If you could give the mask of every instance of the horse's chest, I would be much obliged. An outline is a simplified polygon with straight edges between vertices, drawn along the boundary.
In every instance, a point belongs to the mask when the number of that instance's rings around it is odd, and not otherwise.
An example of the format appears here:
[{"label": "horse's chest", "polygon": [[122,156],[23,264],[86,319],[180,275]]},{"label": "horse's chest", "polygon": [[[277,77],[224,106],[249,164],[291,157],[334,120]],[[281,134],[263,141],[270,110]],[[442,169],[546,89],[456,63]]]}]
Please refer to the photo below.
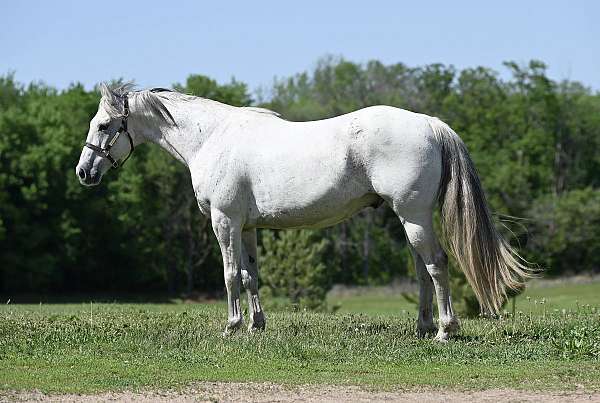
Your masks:
[{"label": "horse's chest", "polygon": [[209,217],[210,215],[210,204],[209,200],[196,192],[196,198],[198,206],[200,211],[204,216]]}]

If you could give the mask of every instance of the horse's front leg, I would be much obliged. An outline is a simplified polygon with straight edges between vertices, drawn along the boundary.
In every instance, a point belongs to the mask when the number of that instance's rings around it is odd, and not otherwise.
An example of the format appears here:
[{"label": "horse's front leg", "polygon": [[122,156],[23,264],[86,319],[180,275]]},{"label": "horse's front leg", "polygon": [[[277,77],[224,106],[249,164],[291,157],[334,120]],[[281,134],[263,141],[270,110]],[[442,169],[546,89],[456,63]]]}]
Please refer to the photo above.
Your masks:
[{"label": "horse's front leg", "polygon": [[256,229],[242,231],[242,246],[243,250],[242,261],[242,282],[247,293],[249,310],[250,322],[248,327],[248,331],[260,330],[264,330],[265,326],[265,317],[260,302],[258,290],[258,265]]},{"label": "horse's front leg", "polygon": [[217,238],[222,254],[224,269],[224,278],[227,292],[228,314],[228,321],[223,334],[229,335],[242,326],[243,320],[240,303],[241,271],[241,254],[242,250],[241,233],[241,220],[230,217],[218,210],[214,209],[210,211],[213,230]]}]

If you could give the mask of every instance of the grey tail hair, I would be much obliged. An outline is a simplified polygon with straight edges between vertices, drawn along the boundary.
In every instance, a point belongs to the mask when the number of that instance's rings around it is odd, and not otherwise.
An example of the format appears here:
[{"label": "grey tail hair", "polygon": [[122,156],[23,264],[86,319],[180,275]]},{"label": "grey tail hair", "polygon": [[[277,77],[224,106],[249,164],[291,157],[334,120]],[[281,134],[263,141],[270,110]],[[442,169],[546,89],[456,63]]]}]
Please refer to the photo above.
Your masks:
[{"label": "grey tail hair", "polygon": [[450,127],[439,119],[428,117],[428,122],[441,149],[442,161],[442,177],[439,190],[438,199],[440,206],[443,231],[446,243],[472,288],[483,312],[489,314],[498,314],[507,296],[507,290],[521,290],[527,278],[535,277],[537,269],[529,268],[528,264],[497,230],[491,215],[479,177],[464,143]]}]

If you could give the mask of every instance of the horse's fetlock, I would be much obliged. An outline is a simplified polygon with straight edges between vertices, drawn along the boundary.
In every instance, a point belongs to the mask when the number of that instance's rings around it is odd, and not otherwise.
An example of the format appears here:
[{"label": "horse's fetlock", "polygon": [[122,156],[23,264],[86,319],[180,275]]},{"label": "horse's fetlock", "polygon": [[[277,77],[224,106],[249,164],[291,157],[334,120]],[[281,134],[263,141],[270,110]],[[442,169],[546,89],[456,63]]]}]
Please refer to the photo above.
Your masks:
[{"label": "horse's fetlock", "polygon": [[262,311],[258,312],[256,312],[252,315],[250,323],[248,327],[248,331],[251,332],[258,330],[264,330],[266,326],[266,320],[264,315]]},{"label": "horse's fetlock", "polygon": [[438,330],[437,326],[432,322],[428,323],[425,323],[419,322],[417,326],[417,336],[423,338],[430,334],[435,334]]},{"label": "horse's fetlock", "polygon": [[440,329],[447,333],[452,334],[454,334],[458,332],[460,328],[460,322],[457,317],[453,316],[452,317],[440,319],[439,323],[440,325]]},{"label": "horse's fetlock", "polygon": [[223,333],[223,336],[228,336],[236,332],[243,324],[243,318],[240,314],[239,316],[230,317],[228,320],[227,324]]}]

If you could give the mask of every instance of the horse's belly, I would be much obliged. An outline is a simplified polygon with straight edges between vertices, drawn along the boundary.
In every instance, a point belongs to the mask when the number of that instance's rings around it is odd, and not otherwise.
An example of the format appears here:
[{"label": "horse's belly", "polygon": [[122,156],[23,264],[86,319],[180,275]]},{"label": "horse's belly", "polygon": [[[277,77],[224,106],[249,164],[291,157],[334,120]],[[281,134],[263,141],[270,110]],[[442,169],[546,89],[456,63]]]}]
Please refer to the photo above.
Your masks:
[{"label": "horse's belly", "polygon": [[366,193],[358,197],[344,201],[330,202],[320,202],[300,207],[298,206],[283,206],[277,209],[259,212],[253,219],[251,219],[248,226],[260,228],[285,229],[288,228],[322,228],[334,225],[347,219],[363,208],[370,206],[376,207],[381,204],[382,200],[376,193]]}]

